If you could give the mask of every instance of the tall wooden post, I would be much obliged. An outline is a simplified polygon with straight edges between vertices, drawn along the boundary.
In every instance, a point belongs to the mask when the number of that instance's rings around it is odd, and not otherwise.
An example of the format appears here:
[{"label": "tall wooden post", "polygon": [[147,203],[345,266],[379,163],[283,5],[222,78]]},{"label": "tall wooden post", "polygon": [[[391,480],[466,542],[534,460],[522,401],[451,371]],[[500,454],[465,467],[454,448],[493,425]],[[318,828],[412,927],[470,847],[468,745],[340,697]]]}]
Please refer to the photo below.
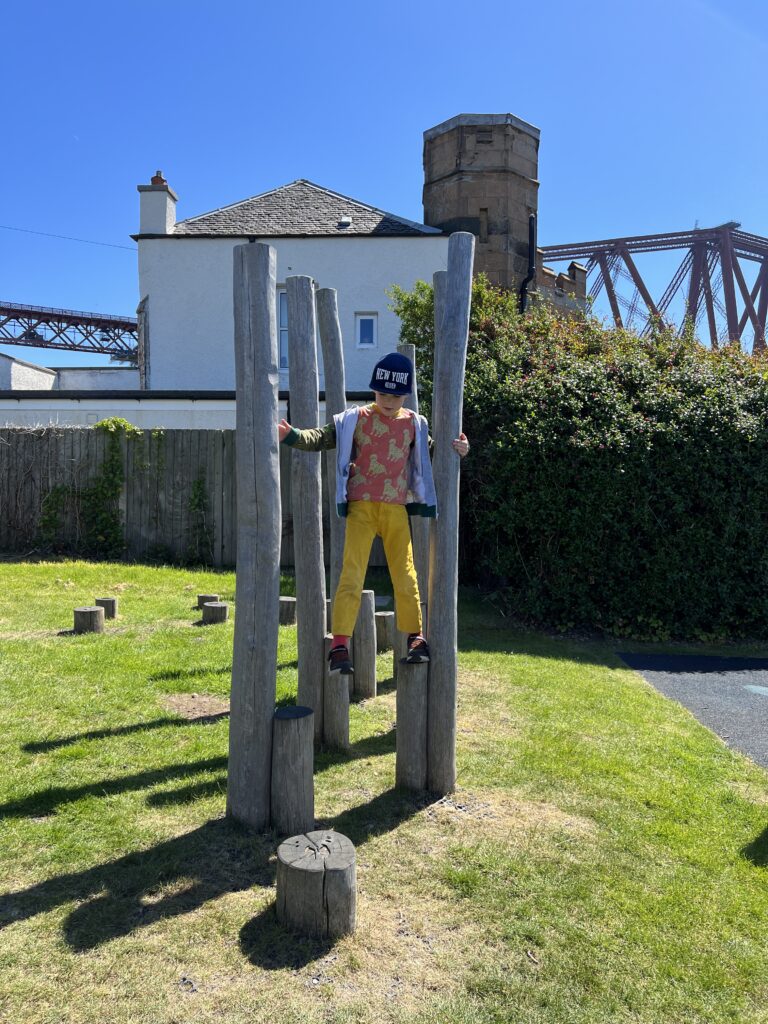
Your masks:
[{"label": "tall wooden post", "polygon": [[429,671],[428,698],[427,784],[430,791],[445,795],[456,787],[457,628],[459,484],[459,458],[451,443],[461,432],[464,379],[468,338],[474,247],[474,236],[466,232],[456,232],[449,239],[447,277],[436,284],[436,297],[440,296],[442,309],[438,309],[433,392],[432,425],[434,444],[433,470],[438,504],[438,517],[433,524],[431,537],[429,591],[431,660]]},{"label": "tall wooden post", "polygon": [[[319,453],[293,450],[292,455],[291,483],[296,582],[298,649],[298,704],[314,710],[314,734],[316,743],[321,743],[323,732],[323,695],[326,594],[323,554],[321,505],[321,469]],[[300,429],[316,427],[319,419],[315,305],[313,280],[306,276],[291,276],[286,278],[288,313],[289,383],[292,425]]]},{"label": "tall wooden post", "polygon": [[272,721],[275,699],[279,603],[281,516],[278,433],[278,392],[279,372],[276,318],[276,252],[271,246],[254,243],[234,247],[234,300],[236,395],[237,555],[236,591],[237,615],[235,622],[231,696],[227,814],[259,830],[270,826],[270,784],[272,749]]},{"label": "tall wooden post", "polygon": [[[428,596],[430,519],[419,516],[411,516],[410,521],[414,561],[417,577],[421,601],[426,603]],[[405,407],[418,414],[419,410],[418,393],[416,378],[416,369],[415,346],[408,343],[398,344],[398,352],[408,357],[414,365],[413,388],[413,393],[406,398]],[[425,621],[422,628],[426,635],[427,625]]]},{"label": "tall wooden post", "polygon": [[[346,410],[345,374],[343,352],[343,342],[338,313],[336,289],[324,288],[316,291],[318,325],[323,357],[325,388],[325,422],[331,422],[334,415]],[[334,599],[342,566],[346,519],[337,516],[336,503],[336,450],[325,453],[329,500],[330,555],[330,598]],[[332,626],[329,618],[328,629]]]}]

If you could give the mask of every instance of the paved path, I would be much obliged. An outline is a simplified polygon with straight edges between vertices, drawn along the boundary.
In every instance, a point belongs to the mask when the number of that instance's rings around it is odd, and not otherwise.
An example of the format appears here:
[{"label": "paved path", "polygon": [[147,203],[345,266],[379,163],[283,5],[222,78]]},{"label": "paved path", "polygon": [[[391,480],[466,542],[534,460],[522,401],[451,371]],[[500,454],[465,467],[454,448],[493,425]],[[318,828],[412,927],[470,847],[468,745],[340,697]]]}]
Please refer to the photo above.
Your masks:
[{"label": "paved path", "polygon": [[641,673],[646,680],[664,695],[678,701],[691,711],[697,719],[720,736],[729,745],[768,769],[768,659],[633,653],[619,653],[622,660],[631,668]]}]

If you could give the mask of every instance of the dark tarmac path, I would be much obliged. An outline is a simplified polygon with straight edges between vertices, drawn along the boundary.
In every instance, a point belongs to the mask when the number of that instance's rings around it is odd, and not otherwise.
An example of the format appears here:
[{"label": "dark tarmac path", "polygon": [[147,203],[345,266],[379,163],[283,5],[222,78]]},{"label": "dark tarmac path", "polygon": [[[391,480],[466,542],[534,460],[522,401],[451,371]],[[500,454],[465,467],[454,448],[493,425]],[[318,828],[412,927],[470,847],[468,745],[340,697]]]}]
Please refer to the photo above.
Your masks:
[{"label": "dark tarmac path", "polygon": [[666,696],[679,702],[691,711],[698,720],[717,734],[731,747],[746,755],[762,766],[768,768],[768,658],[749,658],[633,653],[619,653],[626,665],[639,672],[649,683]]}]

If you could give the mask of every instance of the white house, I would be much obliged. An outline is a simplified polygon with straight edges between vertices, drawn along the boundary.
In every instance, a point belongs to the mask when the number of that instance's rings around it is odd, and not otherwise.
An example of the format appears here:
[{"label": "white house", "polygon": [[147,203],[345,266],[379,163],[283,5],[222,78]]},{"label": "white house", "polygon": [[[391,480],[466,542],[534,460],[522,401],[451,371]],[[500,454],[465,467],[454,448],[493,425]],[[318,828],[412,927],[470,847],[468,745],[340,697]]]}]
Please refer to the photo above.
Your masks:
[{"label": "white house", "polygon": [[344,342],[347,391],[367,390],[373,363],[398,345],[399,321],[388,307],[387,291],[394,283],[410,289],[417,279],[431,280],[433,273],[446,267],[448,236],[438,229],[397,217],[303,179],[221,209],[176,222],[176,195],[158,172],[149,185],[140,185],[140,232],[135,236],[139,250],[140,342],[143,385],[147,390],[232,391],[235,387],[233,337],[233,247],[251,241],[266,242],[276,249],[282,389],[288,386],[285,280],[290,275],[310,275],[320,287],[337,288],[340,320]]}]

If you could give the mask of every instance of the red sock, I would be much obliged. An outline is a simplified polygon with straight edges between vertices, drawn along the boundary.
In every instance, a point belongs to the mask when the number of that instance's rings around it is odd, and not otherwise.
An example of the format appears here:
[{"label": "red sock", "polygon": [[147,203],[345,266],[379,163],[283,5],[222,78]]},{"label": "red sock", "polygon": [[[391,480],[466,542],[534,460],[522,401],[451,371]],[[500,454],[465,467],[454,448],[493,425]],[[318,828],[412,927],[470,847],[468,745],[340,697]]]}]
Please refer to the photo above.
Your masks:
[{"label": "red sock", "polygon": [[348,635],[338,635],[334,634],[332,641],[332,648],[339,646],[343,646],[348,648],[350,639]]}]

